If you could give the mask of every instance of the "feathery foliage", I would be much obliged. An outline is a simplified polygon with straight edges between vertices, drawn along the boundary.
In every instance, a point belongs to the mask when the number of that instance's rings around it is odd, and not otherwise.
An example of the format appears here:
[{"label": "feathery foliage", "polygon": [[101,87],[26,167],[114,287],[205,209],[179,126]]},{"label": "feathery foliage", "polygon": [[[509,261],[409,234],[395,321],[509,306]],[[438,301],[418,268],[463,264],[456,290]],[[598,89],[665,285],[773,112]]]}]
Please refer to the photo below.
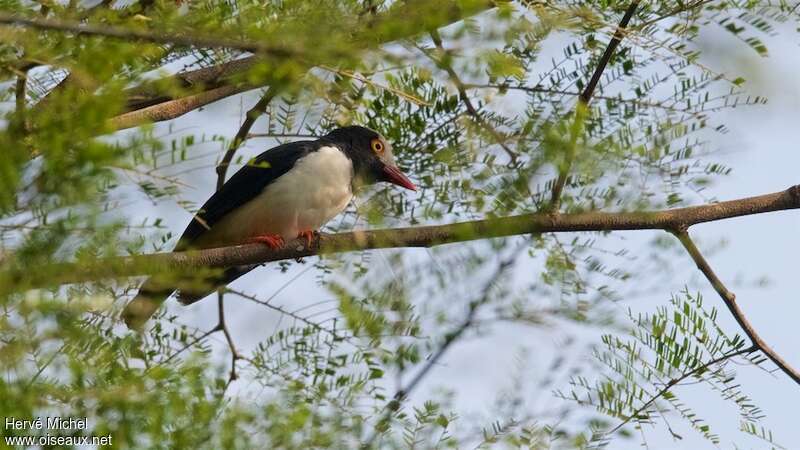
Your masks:
[{"label": "feathery foliage", "polygon": [[[228,175],[259,152],[280,142],[313,138],[344,124],[360,124],[381,131],[392,144],[399,163],[422,189],[414,196],[381,185],[362,193],[328,230],[435,223],[536,212],[628,211],[695,204],[707,185],[732,171],[714,159],[715,137],[728,131],[718,114],[725,109],[766,104],[766,98],[750,95],[740,75],[715,72],[703,62],[701,32],[735,39],[741,51],[768,57],[768,41],[799,15],[787,2],[671,1],[639,3],[589,102],[579,100],[631,1],[536,2],[335,0],[111,1],[28,2],[0,0],[0,292],[0,416],[27,419],[50,416],[88,418],[87,429],[60,431],[3,428],[2,436],[111,436],[114,448],[590,448],[633,437],[631,430],[659,422],[680,440],[667,418],[671,413],[715,445],[723,441],[702,409],[683,390],[717,393],[739,415],[743,432],[776,446],[762,413],[737,382],[731,359],[768,367],[766,358],[733,330],[721,327],[710,301],[685,290],[651,312],[619,314],[618,302],[636,294],[629,283],[657,276],[621,242],[603,232],[534,235],[480,241],[416,252],[394,250],[328,255],[259,268],[255,293],[236,284],[220,294],[213,318],[197,321],[170,305],[140,334],[126,330],[117,316],[141,280],[123,279],[42,288],[31,281],[58,263],[170,250],[179,230],[214,188],[215,166],[227,151],[236,151]],[[476,418],[461,416],[456,405],[471,393],[415,390],[451,346],[478,341],[499,326],[531,327],[543,334],[562,330],[580,355],[588,333],[606,331],[591,363],[543,348],[538,372],[522,368],[519,385]],[[245,114],[268,89],[274,95],[241,140],[233,137]],[[528,394],[558,392],[543,411],[527,407]],[[249,304],[258,315],[234,314]],[[487,382],[488,391],[507,380]]]}]

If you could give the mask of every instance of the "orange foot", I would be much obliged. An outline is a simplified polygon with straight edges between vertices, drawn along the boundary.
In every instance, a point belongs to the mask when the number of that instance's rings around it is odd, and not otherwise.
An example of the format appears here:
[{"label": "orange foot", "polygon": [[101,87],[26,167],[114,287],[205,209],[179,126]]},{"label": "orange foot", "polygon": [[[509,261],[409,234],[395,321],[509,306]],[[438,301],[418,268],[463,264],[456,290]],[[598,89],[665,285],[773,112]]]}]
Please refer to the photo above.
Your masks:
[{"label": "orange foot", "polygon": [[314,237],[318,232],[311,230],[305,230],[307,231],[302,231],[298,234],[297,238],[300,239],[305,239],[307,247],[311,247]]},{"label": "orange foot", "polygon": [[284,241],[282,237],[278,235],[271,234],[267,235],[257,236],[249,239],[248,243],[259,243],[264,244],[268,246],[272,249],[278,249],[284,247]]}]

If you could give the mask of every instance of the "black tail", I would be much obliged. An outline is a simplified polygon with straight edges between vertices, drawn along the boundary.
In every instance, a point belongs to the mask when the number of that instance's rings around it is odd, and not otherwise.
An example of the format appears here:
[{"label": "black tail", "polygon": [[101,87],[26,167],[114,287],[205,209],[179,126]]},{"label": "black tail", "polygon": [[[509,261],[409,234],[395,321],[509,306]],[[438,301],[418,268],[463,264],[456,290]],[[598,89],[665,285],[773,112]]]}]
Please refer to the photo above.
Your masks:
[{"label": "black tail", "polygon": [[[121,315],[123,320],[130,329],[140,330],[144,325],[155,313],[161,305],[176,289],[159,287],[152,279],[148,279],[141,287],[136,297],[126,305]],[[215,292],[219,287],[224,286],[249,272],[259,265],[229,267],[220,276],[207,280],[202,284],[204,288],[195,290],[189,289],[178,290],[177,299],[184,305],[190,305]],[[210,290],[208,285],[213,286]]]}]

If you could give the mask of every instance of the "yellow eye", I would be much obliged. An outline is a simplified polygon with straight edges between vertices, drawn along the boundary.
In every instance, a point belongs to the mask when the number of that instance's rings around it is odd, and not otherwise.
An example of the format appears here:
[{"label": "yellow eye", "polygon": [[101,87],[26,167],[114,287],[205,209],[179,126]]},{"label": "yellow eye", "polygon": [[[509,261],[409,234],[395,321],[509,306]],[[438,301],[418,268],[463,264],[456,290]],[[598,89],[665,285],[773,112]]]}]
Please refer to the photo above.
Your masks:
[{"label": "yellow eye", "polygon": [[381,155],[384,153],[385,147],[383,143],[378,139],[373,139],[371,142],[371,147],[374,152],[379,155]]}]

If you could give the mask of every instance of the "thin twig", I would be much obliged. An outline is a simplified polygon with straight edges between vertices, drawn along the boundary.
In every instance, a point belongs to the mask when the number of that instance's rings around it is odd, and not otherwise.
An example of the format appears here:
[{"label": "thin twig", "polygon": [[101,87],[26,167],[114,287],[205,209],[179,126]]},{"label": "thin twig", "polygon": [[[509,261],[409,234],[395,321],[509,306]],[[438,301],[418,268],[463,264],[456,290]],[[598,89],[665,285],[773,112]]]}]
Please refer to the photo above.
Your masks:
[{"label": "thin twig", "polygon": [[580,98],[583,103],[588,104],[592,97],[598,83],[608,63],[612,57],[616,49],[621,42],[625,35],[625,31],[629,22],[639,5],[639,0],[631,2],[616,30],[604,53],[601,57],[595,70],[589,82],[586,86]]},{"label": "thin twig", "polygon": [[689,378],[707,370],[713,366],[737,356],[752,353],[760,349],[754,345],[749,347],[725,354],[700,365],[689,371],[685,372],[678,377],[674,378],[667,382],[661,390],[660,390],[639,408],[609,431],[605,434],[610,435],[616,432],[633,419],[639,419],[641,414],[651,405],[666,394],[671,389],[680,383]]},{"label": "thin twig", "polygon": [[231,368],[228,380],[225,387],[227,388],[230,384],[238,378],[236,370],[236,362],[240,359],[246,359],[237,350],[225,320],[224,307],[224,303],[223,299],[225,290],[226,289],[222,288],[218,290],[218,315],[219,321],[214,330],[223,332],[231,353]]},{"label": "thin twig", "polygon": [[440,35],[437,30],[431,30],[430,35],[437,49],[441,53],[441,57],[435,57],[427,50],[420,48],[420,50],[446,72],[459,93],[459,97],[463,103],[468,113],[478,125],[491,135],[496,142],[510,158],[512,164],[517,161],[518,154],[509,147],[506,143],[507,137],[502,136],[481,114],[472,102],[467,92],[464,84],[449,62],[447,61],[448,57]]},{"label": "thin twig", "polygon": [[574,123],[571,129],[570,144],[563,164],[559,169],[558,177],[553,187],[549,210],[554,213],[558,213],[562,194],[577,153],[577,139],[583,127],[583,121],[588,113],[588,105],[607,65],[611,59],[616,49],[621,42],[625,35],[625,30],[629,22],[639,5],[639,0],[631,2],[599,61],[589,81],[579,97],[576,107]]},{"label": "thin twig", "polygon": [[[700,112],[687,108],[683,108],[673,105],[678,102],[672,99],[667,99],[663,101],[654,101],[636,98],[626,98],[619,96],[615,96],[599,95],[595,94],[592,98],[617,102],[627,103],[647,108],[655,108],[682,114],[689,114],[695,117],[699,117]],[[582,93],[568,90],[546,88],[537,86],[531,87],[506,84],[464,84],[469,89],[487,89],[508,90],[516,90],[526,92],[552,94],[581,97]],[[673,104],[666,104],[670,100]],[[714,101],[717,97],[711,99]]]},{"label": "thin twig", "polygon": [[[452,345],[458,339],[473,325],[479,308],[491,300],[491,291],[498,281],[513,265],[520,253],[528,245],[522,245],[512,255],[500,262],[495,272],[486,284],[479,299],[470,302],[468,312],[464,320],[452,331],[446,335],[442,343],[429,359],[428,358],[423,366],[406,385],[398,389],[393,396],[391,401],[383,408],[383,413],[377,424],[390,420],[392,414],[398,410],[401,404],[431,371]],[[371,448],[375,440],[380,434],[374,429],[372,434],[362,443],[362,448]]]},{"label": "thin twig", "polygon": [[46,362],[41,365],[38,369],[36,373],[29,379],[27,384],[27,388],[29,388],[33,385],[46,369],[55,359],[57,356],[62,355],[68,344],[63,343],[57,350],[53,352]]},{"label": "thin twig", "polygon": [[250,41],[217,37],[193,35],[185,32],[177,33],[105,25],[95,25],[57,19],[35,18],[24,17],[19,15],[0,12],[0,24],[13,25],[45,31],[57,31],[73,33],[80,35],[104,37],[125,40],[131,40],[156,44],[171,44],[204,48],[214,48],[231,49],[283,58],[298,56],[301,52],[297,49],[291,50],[287,48],[272,46],[260,41]]},{"label": "thin twig", "polygon": [[146,373],[153,369],[153,368],[162,366],[166,364],[181,354],[188,349],[194,346],[209,336],[221,330],[216,326],[215,327],[201,334],[189,342],[187,343],[164,360],[160,361],[157,365],[149,367],[145,372]]},{"label": "thin twig", "polygon": [[729,290],[712,269],[710,265],[689,235],[687,230],[678,228],[674,233],[691,257],[699,269],[711,284],[714,289],[722,299],[738,324],[756,347],[775,363],[777,367],[795,382],[800,385],[800,371],[792,367],[773,349],[763,340],[749,321],[744,313],[737,304],[735,294]]},{"label": "thin twig", "polygon": [[338,336],[334,332],[329,330],[318,323],[300,315],[287,310],[281,307],[260,299],[252,295],[239,291],[228,288],[226,288],[226,292],[239,296],[245,299],[266,307],[275,311],[282,315],[290,317],[296,321],[301,322],[318,331],[323,331],[332,334],[334,338]]},{"label": "thin twig", "polygon": [[348,70],[333,67],[325,65],[319,65],[318,68],[340,76],[358,81],[371,86],[379,90],[384,90],[418,106],[431,106],[428,102],[423,99],[399,89],[376,82],[359,73]]},{"label": "thin twig", "polygon": [[[275,97],[277,90],[270,87],[253,108],[246,113],[246,117],[237,133],[231,143],[229,148],[220,163],[216,168],[218,178],[217,183],[217,190],[221,189],[225,182],[227,169],[237,150],[256,121],[266,110],[267,105]],[[225,287],[218,289],[218,324],[215,330],[223,332],[231,352],[231,371],[225,389],[234,381],[238,378],[236,371],[236,361],[241,358],[234,344],[225,320],[224,309],[224,299]]]},{"label": "thin twig", "polygon": [[637,28],[644,28],[655,23],[660,21],[666,18],[673,17],[681,13],[692,10],[705,5],[712,2],[714,0],[697,0],[697,1],[685,4],[667,12],[646,21],[640,24]]},{"label": "thin twig", "polygon": [[225,182],[227,170],[237,150],[246,139],[252,127],[259,117],[265,113],[267,107],[277,93],[277,89],[273,88],[269,88],[257,103],[246,113],[246,117],[235,136],[231,142],[229,147],[221,161],[216,167],[217,178],[217,190],[221,189]]}]

